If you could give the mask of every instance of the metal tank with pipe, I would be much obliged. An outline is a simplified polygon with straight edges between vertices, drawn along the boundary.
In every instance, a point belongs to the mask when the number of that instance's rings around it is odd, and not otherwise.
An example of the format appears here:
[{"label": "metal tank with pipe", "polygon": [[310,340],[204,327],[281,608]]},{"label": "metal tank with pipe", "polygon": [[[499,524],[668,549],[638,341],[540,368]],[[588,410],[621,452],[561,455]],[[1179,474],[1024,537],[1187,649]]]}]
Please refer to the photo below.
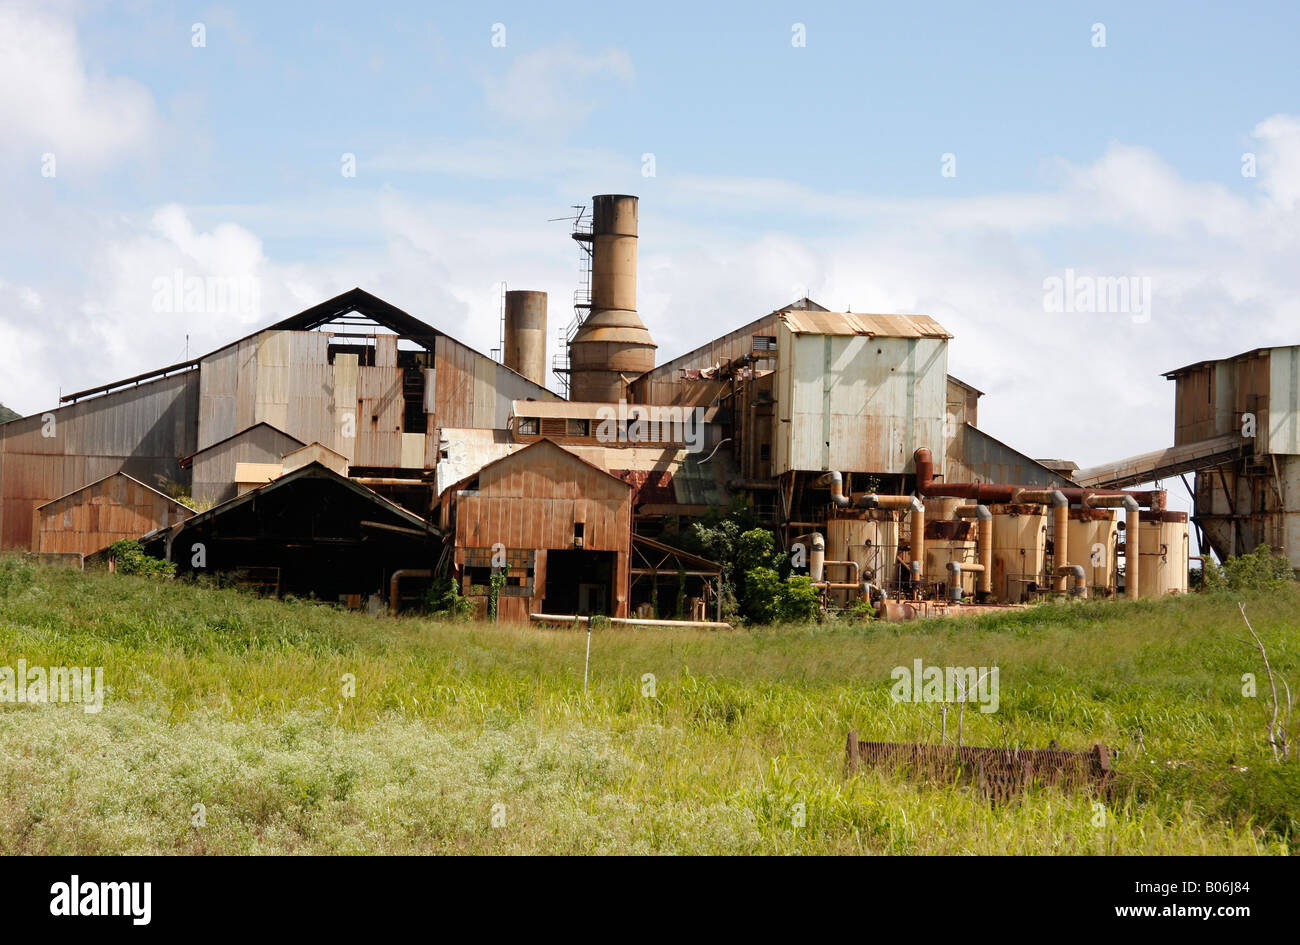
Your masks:
[{"label": "metal tank with pipe", "polygon": [[506,366],[539,385],[546,386],[546,354],[547,296],[546,292],[527,290],[507,290],[505,299],[504,362]]},{"label": "metal tank with pipe", "polygon": [[1130,599],[1138,599],[1141,595],[1140,525],[1141,521],[1140,502],[1132,495],[1094,495],[1085,497],[1082,504],[1086,507],[1122,507],[1126,510],[1125,523],[1125,596]]},{"label": "metal tank with pipe", "polygon": [[638,221],[638,199],[628,195],[597,195],[592,198],[593,225],[592,232],[591,310],[569,343],[570,394],[573,401],[614,402],[625,399],[629,382],[654,367],[656,345],[636,311],[636,288]]}]

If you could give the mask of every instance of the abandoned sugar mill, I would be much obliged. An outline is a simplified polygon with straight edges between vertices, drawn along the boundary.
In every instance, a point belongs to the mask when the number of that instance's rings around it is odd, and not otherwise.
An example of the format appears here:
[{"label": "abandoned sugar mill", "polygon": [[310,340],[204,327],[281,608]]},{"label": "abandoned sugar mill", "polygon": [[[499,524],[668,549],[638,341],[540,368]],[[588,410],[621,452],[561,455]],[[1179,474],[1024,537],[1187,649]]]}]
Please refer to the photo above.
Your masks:
[{"label": "abandoned sugar mill", "polygon": [[[523,621],[600,614],[621,622],[722,620],[723,567],[672,544],[678,530],[712,511],[744,500],[812,580],[828,610],[870,601],[877,616],[894,618],[1016,604],[1046,597],[1147,598],[1188,590],[1192,527],[1200,548],[1221,558],[1267,544],[1300,564],[1300,346],[1265,348],[1168,372],[1175,384],[1172,446],[1089,469],[1029,457],[978,428],[979,390],[947,373],[950,333],[929,316],[833,312],[804,297],[753,319],[739,312],[730,331],[665,361],[637,307],[638,200],[631,195],[598,195],[574,217],[582,261],[574,317],[552,326],[544,292],[505,292],[500,347],[488,356],[358,287],[203,355],[64,396],[50,411],[0,424],[0,548],[82,567],[121,538],[139,539],[150,554],[269,593],[305,596],[396,613],[422,601],[432,580],[448,577],[484,614],[496,575],[498,619]],[[1165,490],[1130,488],[1178,476],[1194,498],[1193,515],[1169,509]],[[548,338],[560,342],[548,363]]]}]

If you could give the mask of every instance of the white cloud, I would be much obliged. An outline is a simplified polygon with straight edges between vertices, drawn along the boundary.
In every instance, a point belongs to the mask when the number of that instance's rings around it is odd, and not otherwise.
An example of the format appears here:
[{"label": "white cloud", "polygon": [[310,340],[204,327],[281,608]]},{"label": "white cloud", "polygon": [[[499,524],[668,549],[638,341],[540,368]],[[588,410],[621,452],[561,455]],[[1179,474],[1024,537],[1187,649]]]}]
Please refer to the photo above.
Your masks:
[{"label": "white cloud", "polygon": [[1279,114],[1271,117],[1255,127],[1253,134],[1261,143],[1262,153],[1258,156],[1263,186],[1275,202],[1285,211],[1293,211],[1300,200],[1300,118]]},{"label": "white cloud", "polygon": [[540,130],[565,131],[580,126],[600,103],[596,90],[603,83],[613,81],[628,83],[634,79],[635,72],[629,55],[621,49],[611,48],[593,53],[585,53],[573,46],[555,44],[516,56],[502,75],[486,77],[483,82],[485,103],[494,113],[510,122]]},{"label": "white cloud", "polygon": [[33,174],[38,173],[42,154],[54,153],[60,175],[77,166],[97,168],[144,148],[157,137],[159,120],[149,89],[129,78],[96,74],[87,67],[72,21],[43,7],[14,2],[0,3],[0,139],[0,158],[29,164]]}]

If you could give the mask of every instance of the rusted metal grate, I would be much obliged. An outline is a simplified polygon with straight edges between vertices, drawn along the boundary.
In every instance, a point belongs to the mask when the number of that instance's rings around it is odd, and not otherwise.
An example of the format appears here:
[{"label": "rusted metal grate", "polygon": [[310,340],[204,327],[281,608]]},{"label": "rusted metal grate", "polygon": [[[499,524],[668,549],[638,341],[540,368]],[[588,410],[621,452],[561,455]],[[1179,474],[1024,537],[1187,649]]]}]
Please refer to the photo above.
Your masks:
[{"label": "rusted metal grate", "polygon": [[856,731],[850,731],[846,750],[849,773],[856,773],[862,765],[887,769],[901,769],[927,780],[957,781],[975,786],[996,802],[1005,801],[1033,785],[1047,785],[1070,789],[1093,789],[1104,793],[1111,780],[1110,751],[1101,743],[1084,752],[1049,749],[1006,749],[1002,748],[872,742],[858,742]]}]

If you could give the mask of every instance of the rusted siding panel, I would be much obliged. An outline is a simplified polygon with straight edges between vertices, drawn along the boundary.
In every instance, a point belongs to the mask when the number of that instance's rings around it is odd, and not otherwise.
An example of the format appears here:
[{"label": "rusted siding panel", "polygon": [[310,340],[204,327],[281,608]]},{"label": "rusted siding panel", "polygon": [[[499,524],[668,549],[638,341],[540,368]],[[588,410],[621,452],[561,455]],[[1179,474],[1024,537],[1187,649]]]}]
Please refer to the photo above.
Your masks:
[{"label": "rusted siding panel", "polygon": [[281,429],[305,443],[318,442],[333,448],[335,435],[334,414],[334,371],[328,362],[329,336],[318,332],[289,332],[290,366],[286,425]]},{"label": "rusted siding panel", "polygon": [[359,374],[358,359],[355,354],[338,354],[333,364],[334,406],[334,430],[330,438],[320,440],[324,445],[330,446],[353,463],[356,455],[358,431],[360,423],[360,407],[358,395],[358,380]]},{"label": "rusted siding panel", "polygon": [[140,537],[158,528],[165,527],[190,517],[194,512],[177,502],[121,474],[117,474],[43,506],[35,512],[36,534],[32,548],[41,552],[93,554],[118,540]]},{"label": "rusted siding panel", "polygon": [[575,522],[584,522],[584,550],[616,552],[612,608],[617,616],[626,615],[631,535],[631,488],[552,444],[546,443],[517,453],[481,471],[476,492],[452,498],[456,506],[456,560],[463,565],[466,549],[483,549],[500,542],[509,549],[535,550],[535,595],[529,606],[539,606],[545,595],[545,550],[573,548]]},{"label": "rusted siding panel", "polygon": [[[188,484],[188,473],[180,469],[176,460],[197,448],[199,371],[190,371],[151,381],[51,410],[55,422],[50,429],[39,415],[0,425],[0,437],[4,442],[0,471],[0,550],[29,550],[33,539],[33,511],[37,505],[65,495],[121,470],[151,486],[161,485],[164,478]],[[42,436],[43,427],[54,435]]]},{"label": "rusted siding panel", "polygon": [[1069,481],[1021,453],[972,426],[963,425],[955,430],[955,435],[947,441],[946,462],[943,468],[945,482],[985,482],[1050,487],[1069,486]]},{"label": "rusted siding panel", "polygon": [[[1260,424],[1267,432],[1266,450],[1273,453],[1292,455],[1300,454],[1300,345],[1273,349],[1269,354],[1269,390],[1267,404],[1267,425]],[[1296,543],[1297,555],[1300,556],[1300,543]]]},{"label": "rusted siding panel", "polygon": [[641,403],[702,405],[712,403],[722,390],[716,383],[686,380],[681,375],[682,370],[703,370],[750,353],[754,345],[754,336],[775,337],[782,313],[778,311],[762,317],[657,367],[634,381],[631,386],[631,400]]},{"label": "rusted siding panel", "polygon": [[296,439],[264,425],[257,425],[230,439],[199,453],[194,457],[192,466],[194,499],[197,503],[208,505],[226,501],[236,496],[235,470],[238,463],[278,464],[284,455],[305,445]]},{"label": "rusted siding panel", "polygon": [[777,387],[780,421],[776,434],[781,443],[774,472],[836,470],[847,472],[899,474],[911,471],[911,458],[916,447],[927,446],[934,452],[936,464],[942,469],[947,392],[946,338],[890,338],[847,334],[794,334],[784,324],[780,327]]},{"label": "rusted siding panel", "polygon": [[229,346],[205,358],[200,362],[199,407],[199,425],[198,448],[202,449],[236,433],[236,392],[238,377],[238,346]]},{"label": "rusted siding panel", "polygon": [[400,369],[393,367],[360,367],[358,377],[358,392],[360,404],[360,414],[357,419],[357,452],[353,464],[359,466],[395,467],[400,464],[402,423],[404,403],[402,393]]}]

